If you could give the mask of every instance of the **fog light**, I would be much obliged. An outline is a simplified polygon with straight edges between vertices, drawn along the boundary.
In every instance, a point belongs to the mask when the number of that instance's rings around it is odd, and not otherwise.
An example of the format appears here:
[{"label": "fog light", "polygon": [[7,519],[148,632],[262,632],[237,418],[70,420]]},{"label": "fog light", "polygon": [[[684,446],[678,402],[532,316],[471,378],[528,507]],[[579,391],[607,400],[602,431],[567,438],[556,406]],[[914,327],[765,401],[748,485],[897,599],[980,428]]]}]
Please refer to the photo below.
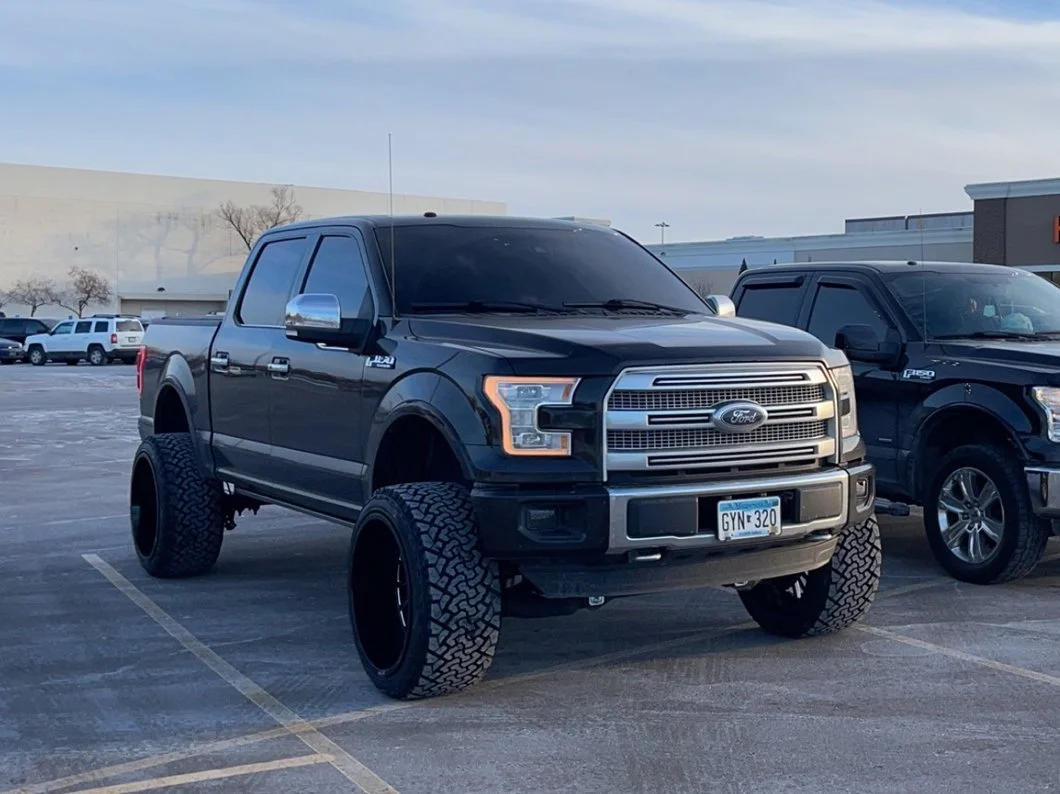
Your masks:
[{"label": "fog light", "polygon": [[559,517],[557,511],[552,508],[527,508],[524,513],[524,525],[526,529],[532,532],[547,532],[556,530],[559,526]]},{"label": "fog light", "polygon": [[863,477],[859,477],[855,479],[854,490],[859,509],[866,507],[872,502],[874,496],[869,478]]}]

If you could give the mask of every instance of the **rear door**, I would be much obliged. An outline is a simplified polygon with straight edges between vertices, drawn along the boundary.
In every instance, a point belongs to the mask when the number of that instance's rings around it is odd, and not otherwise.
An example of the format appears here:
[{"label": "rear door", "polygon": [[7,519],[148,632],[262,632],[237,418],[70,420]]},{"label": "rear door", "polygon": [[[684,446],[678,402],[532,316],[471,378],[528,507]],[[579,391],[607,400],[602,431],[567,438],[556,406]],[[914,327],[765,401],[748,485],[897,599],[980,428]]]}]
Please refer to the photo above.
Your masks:
[{"label": "rear door", "polygon": [[[285,485],[295,490],[291,497],[311,508],[337,510],[354,519],[363,497],[359,489],[365,466],[363,459],[363,424],[359,408],[362,398],[363,375],[366,359],[358,351],[297,341],[281,335],[274,346],[271,360],[278,370],[271,374],[270,422],[275,471]],[[335,294],[338,298],[343,317],[355,317],[371,298],[363,238],[355,229],[340,228],[332,230],[322,229],[306,274],[294,292]]]},{"label": "rear door", "polygon": [[738,316],[796,327],[803,312],[808,279],[805,273],[766,273],[749,275],[737,283],[732,296]]},{"label": "rear door", "polygon": [[[898,320],[888,310],[866,278],[852,274],[822,274],[816,279],[805,329],[829,346],[834,347],[838,330],[848,324],[871,325],[881,341],[900,339]],[[898,431],[898,369],[883,367],[877,363],[850,360],[854,376],[859,429],[866,446],[867,454],[877,468],[877,476],[881,483],[890,485],[897,483]]]},{"label": "rear door", "polygon": [[270,383],[268,366],[274,346],[284,337],[283,320],[286,305],[309,249],[309,232],[270,235],[253,253],[249,274],[243,281],[239,294],[233,296],[234,305],[221,324],[214,339],[209,362],[210,374],[209,381],[215,465],[222,476],[257,487],[273,485],[269,415]]}]

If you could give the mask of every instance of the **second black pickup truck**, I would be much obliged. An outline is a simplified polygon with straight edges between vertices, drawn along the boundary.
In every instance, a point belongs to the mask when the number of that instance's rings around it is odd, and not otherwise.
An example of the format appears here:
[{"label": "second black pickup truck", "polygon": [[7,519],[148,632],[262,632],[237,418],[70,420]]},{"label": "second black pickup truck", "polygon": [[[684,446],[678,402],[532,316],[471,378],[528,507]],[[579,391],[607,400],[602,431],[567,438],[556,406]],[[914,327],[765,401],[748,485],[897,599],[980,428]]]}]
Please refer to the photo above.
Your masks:
[{"label": "second black pickup truck", "polygon": [[983,584],[998,583],[1024,576],[1035,568],[1060,524],[1060,290],[1053,282],[1018,268],[984,264],[933,262],[839,262],[788,264],[749,270],[739,277],[731,293],[740,316],[773,321],[800,328],[845,351],[853,366],[860,426],[872,462],[876,465],[879,495],[900,505],[922,505],[928,542],[939,563],[956,579]]},{"label": "second black pickup truck", "polygon": [[877,591],[882,558],[874,512],[874,475],[858,433],[851,371],[846,357],[803,331],[734,318],[724,295],[707,303],[641,245],[613,229],[546,219],[409,217],[339,218],[290,225],[266,232],[251,251],[223,318],[157,320],[148,329],[138,367],[142,442],[134,458],[130,494],[134,545],[142,566],[155,577],[190,576],[210,570],[238,513],[269,503],[350,525],[347,589],[354,640],[369,678],[391,697],[423,697],[454,691],[476,682],[491,664],[503,615],[542,616],[601,606],[611,598],[690,587],[734,585],[751,616],[767,631],[796,638],[842,630],[865,615]]}]

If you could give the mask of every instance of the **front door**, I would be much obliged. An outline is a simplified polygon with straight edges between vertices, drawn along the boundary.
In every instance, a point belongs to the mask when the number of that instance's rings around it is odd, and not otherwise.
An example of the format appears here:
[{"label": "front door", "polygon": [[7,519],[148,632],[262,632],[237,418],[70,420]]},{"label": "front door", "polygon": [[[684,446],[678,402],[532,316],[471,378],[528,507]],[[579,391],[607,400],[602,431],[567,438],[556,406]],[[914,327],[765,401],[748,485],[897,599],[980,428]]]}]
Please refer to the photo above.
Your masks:
[{"label": "front door", "polygon": [[[881,489],[898,483],[898,403],[895,386],[897,372],[874,363],[851,360],[851,365],[854,376],[859,428],[870,460],[875,464]],[[857,277],[821,276],[816,285],[806,329],[827,345],[834,347],[838,330],[848,324],[870,325],[881,340],[894,339],[898,333],[897,325],[871,293],[869,285]]]},{"label": "front door", "polygon": [[309,247],[309,238],[303,233],[299,236],[271,238],[258,252],[248,278],[228,317],[223,322],[215,338],[208,363],[215,463],[219,476],[257,488],[269,488],[273,483],[269,426],[270,374],[268,366],[272,349],[277,340],[283,338],[283,319],[285,307]]},{"label": "front door", "polygon": [[[270,375],[270,425],[274,464],[284,483],[297,490],[296,497],[304,506],[338,513],[354,519],[362,501],[361,480],[365,467],[362,452],[364,444],[360,407],[365,359],[359,351],[298,341],[278,334],[269,356],[274,371]],[[322,232],[306,274],[295,293],[323,293],[337,295],[343,318],[357,317],[370,296],[363,242],[354,228]]]}]

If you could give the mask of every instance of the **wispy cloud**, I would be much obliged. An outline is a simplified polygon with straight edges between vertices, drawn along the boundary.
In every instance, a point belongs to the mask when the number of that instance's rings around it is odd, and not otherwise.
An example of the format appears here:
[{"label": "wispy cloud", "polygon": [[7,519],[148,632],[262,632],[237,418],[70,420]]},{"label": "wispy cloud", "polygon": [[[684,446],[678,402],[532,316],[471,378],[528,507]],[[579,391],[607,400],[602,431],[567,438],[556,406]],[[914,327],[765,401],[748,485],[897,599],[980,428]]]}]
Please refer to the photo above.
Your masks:
[{"label": "wispy cloud", "polygon": [[653,238],[652,223],[665,217],[675,238],[839,230],[843,216],[963,207],[965,182],[1060,174],[1053,138],[1060,123],[1060,12],[1027,16],[1015,2],[981,12],[982,3],[840,0],[446,0],[392,0],[386,3],[333,0],[54,0],[4,5],[0,13],[0,102],[5,109],[0,159],[380,189],[384,183],[385,133],[395,133],[395,175],[402,191],[505,199],[514,213],[604,215],[641,237]]}]

